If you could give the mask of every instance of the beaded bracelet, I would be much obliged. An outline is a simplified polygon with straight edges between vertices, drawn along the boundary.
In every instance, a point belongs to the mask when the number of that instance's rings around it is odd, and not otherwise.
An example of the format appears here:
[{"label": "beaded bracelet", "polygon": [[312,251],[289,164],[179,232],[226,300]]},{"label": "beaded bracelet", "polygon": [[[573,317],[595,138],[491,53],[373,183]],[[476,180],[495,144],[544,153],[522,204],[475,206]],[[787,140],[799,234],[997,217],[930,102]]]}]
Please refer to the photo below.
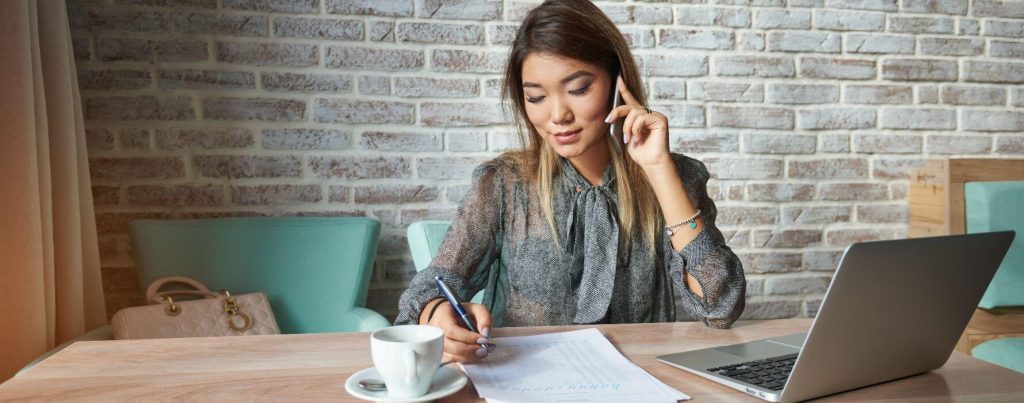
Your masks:
[{"label": "beaded bracelet", "polygon": [[699,208],[696,213],[688,219],[681,222],[675,225],[665,227],[666,234],[670,237],[676,233],[672,230],[683,225],[688,224],[691,229],[696,229],[697,225],[696,220],[701,215],[701,211]]}]

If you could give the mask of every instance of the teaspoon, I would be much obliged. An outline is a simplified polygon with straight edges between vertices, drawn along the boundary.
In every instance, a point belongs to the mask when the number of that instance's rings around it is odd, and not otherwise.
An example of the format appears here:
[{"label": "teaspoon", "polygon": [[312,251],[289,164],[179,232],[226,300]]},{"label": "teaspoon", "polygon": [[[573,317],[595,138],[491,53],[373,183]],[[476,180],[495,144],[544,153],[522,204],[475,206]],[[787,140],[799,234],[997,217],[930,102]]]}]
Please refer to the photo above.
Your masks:
[{"label": "teaspoon", "polygon": [[[358,386],[362,389],[375,392],[380,391],[386,391],[387,389],[386,385],[382,381],[374,379],[363,379],[358,382]],[[448,361],[447,362],[443,362],[438,366],[441,367],[451,363],[453,361]]]}]

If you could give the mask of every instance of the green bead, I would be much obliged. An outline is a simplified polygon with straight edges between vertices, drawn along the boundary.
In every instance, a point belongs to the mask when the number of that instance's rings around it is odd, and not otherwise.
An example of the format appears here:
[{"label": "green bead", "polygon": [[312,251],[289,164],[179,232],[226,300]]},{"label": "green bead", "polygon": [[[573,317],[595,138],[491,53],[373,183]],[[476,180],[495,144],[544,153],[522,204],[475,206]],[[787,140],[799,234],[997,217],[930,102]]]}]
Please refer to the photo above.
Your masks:
[{"label": "green bead", "polygon": [[691,222],[690,224],[690,228],[692,229],[696,229],[697,227],[697,223],[695,222]]}]

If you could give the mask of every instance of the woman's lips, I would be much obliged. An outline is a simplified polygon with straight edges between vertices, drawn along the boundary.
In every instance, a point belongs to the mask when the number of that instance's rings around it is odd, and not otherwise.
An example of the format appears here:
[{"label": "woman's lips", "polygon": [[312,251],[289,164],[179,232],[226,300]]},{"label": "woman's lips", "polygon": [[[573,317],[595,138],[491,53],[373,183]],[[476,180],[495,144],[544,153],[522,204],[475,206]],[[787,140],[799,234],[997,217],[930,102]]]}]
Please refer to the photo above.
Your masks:
[{"label": "woman's lips", "polygon": [[558,144],[563,145],[572,143],[577,140],[582,129],[578,129],[573,131],[552,135]]}]

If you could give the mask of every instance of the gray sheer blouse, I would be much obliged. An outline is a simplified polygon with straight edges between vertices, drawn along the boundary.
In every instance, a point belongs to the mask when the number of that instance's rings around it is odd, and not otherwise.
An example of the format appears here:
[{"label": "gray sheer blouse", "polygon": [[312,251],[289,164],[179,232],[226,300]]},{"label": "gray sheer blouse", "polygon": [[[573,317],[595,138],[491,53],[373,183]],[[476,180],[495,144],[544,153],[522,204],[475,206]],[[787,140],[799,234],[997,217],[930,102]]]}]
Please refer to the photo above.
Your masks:
[{"label": "gray sheer blouse", "polygon": [[[566,159],[554,180],[552,205],[558,236],[557,243],[541,210],[536,192],[524,181],[514,162],[502,155],[475,168],[471,189],[461,202],[444,241],[428,267],[416,275],[401,296],[396,324],[416,323],[425,304],[440,295],[432,278],[440,275],[461,299],[467,301],[481,289],[496,326],[527,326],[608,323],[666,322],[676,320],[673,290],[679,292],[682,307],[710,327],[728,328],[740,315],[744,307],[745,281],[740,261],[730,249],[715,224],[717,211],[705,188],[710,175],[702,162],[679,154],[671,154],[692,203],[703,212],[704,227],[697,237],[678,252],[660,230],[654,247],[636,235],[630,249],[618,240],[617,197],[612,166],[607,167],[601,185],[591,186]],[[704,296],[700,298],[685,286],[684,277],[688,272],[701,284]]]}]

